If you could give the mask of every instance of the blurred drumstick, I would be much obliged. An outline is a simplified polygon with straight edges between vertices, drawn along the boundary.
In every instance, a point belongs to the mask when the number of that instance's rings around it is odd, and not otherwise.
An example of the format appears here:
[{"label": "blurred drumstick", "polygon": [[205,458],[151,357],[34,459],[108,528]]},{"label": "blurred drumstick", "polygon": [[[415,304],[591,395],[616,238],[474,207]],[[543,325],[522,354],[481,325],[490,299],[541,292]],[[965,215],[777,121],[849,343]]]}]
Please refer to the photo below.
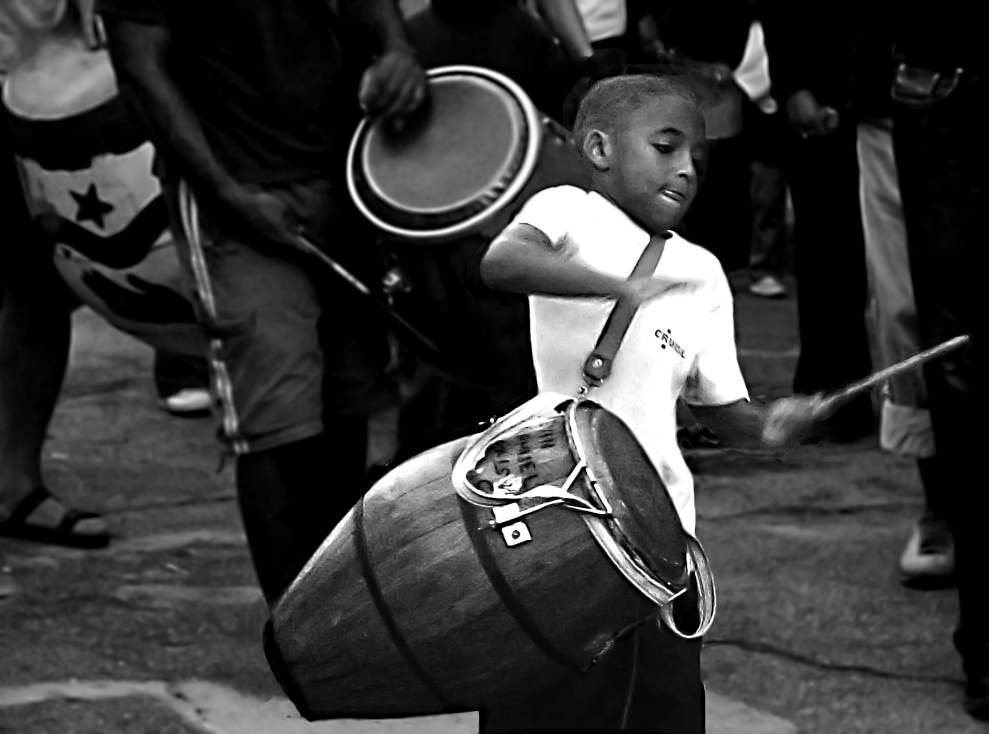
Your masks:
[{"label": "blurred drumstick", "polygon": [[822,413],[830,413],[842,404],[890,378],[918,367],[927,362],[940,357],[968,343],[970,338],[967,334],[947,340],[941,344],[891,366],[825,397],[821,410]]},{"label": "blurred drumstick", "polygon": [[370,288],[308,239],[303,232],[296,233],[297,241],[304,249],[317,257],[330,267],[343,279],[382,310],[396,328],[396,332],[401,336],[409,337],[417,341],[436,357],[441,355],[440,349],[434,343],[400,315],[386,302],[374,294]]}]

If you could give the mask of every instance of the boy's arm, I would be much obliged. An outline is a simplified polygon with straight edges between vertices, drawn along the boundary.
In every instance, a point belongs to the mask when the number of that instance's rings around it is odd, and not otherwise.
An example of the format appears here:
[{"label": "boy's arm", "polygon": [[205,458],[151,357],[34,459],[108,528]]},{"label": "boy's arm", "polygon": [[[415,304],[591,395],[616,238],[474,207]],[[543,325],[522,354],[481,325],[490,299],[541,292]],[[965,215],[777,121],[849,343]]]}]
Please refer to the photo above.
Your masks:
[{"label": "boy's arm", "polygon": [[640,303],[675,288],[688,287],[692,284],[683,281],[675,282],[655,275],[629,280],[592,269],[575,257],[575,251],[565,238],[555,245],[542,230],[527,224],[515,224],[508,228],[492,242],[480,262],[481,281],[489,288],[517,293],[580,297],[625,298]]},{"label": "boy's arm", "polygon": [[780,399],[766,405],[744,400],[717,406],[690,406],[690,410],[700,423],[714,432],[724,447],[754,450],[762,449],[777,450],[793,447],[819,423],[831,413],[832,409],[821,395],[809,396],[794,396]]}]

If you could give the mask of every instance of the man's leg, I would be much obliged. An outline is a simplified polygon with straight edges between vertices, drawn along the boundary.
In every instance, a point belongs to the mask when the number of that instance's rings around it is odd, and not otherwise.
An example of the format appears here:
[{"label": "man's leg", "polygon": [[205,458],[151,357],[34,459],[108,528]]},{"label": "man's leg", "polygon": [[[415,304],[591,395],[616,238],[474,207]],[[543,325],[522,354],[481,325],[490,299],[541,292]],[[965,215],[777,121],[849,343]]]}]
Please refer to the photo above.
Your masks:
[{"label": "man's leg", "polygon": [[239,505],[257,576],[266,599],[275,600],[288,585],[333,528],[360,497],[366,486],[363,459],[366,454],[367,418],[335,419],[323,434],[267,450],[246,454],[237,458],[236,477]]},{"label": "man's leg", "polygon": [[[377,406],[369,403],[377,385],[368,385],[369,361],[353,339],[367,339],[353,308],[328,310],[322,298],[322,263],[307,260],[287,249],[284,254],[264,243],[246,243],[228,235],[211,213],[200,208],[198,226],[187,216],[183,236],[175,237],[183,259],[195,279],[199,303],[197,310],[211,340],[210,364],[221,409],[220,434],[237,458],[236,468],[238,496],[252,557],[266,598],[273,602],[329,531],[365,488],[363,473],[366,454],[367,417]],[[288,202],[316,242],[323,241],[326,234],[315,219],[333,206],[326,192],[315,185],[274,190]],[[169,190],[167,196],[174,211],[193,211],[182,203],[184,194]],[[381,355],[388,358],[383,329],[380,333]]]},{"label": "man's leg", "polygon": [[[892,140],[892,119],[861,122],[858,127],[858,147],[863,225],[871,307],[878,349],[885,368],[922,351],[918,330],[916,308],[910,273],[908,247]],[[954,572],[953,549],[944,509],[946,492],[935,448],[927,402],[927,393],[922,373],[910,372],[890,379],[881,415],[880,441],[883,448],[899,455],[916,458],[926,501],[925,512],[915,525],[900,560],[900,570],[904,584],[920,587],[940,586],[948,582]]]},{"label": "man's leg", "polygon": [[956,576],[959,592],[959,624],[954,637],[969,681],[967,704],[973,715],[989,719],[989,594],[985,593],[986,570],[989,566],[989,535],[985,531],[985,518],[989,516],[989,494],[980,480],[986,436],[986,326],[983,294],[987,201],[984,177],[989,158],[980,125],[982,86],[965,78],[952,95],[924,110],[897,108],[894,118],[894,141],[906,220],[912,280],[916,299],[920,333],[925,347],[961,334],[971,334],[973,345],[925,365],[932,423],[947,495],[949,521],[955,542]]},{"label": "man's leg", "polygon": [[60,531],[51,541],[73,543],[74,539],[91,546],[105,545],[110,538],[103,519],[89,516],[73,523],[66,507],[54,497],[43,499],[31,509],[29,496],[44,486],[41,468],[41,451],[62,384],[70,346],[71,312],[77,303],[57,274],[46,246],[33,235],[13,165],[13,157],[8,152],[6,159],[0,160],[3,198],[8,215],[0,257],[0,284],[4,291],[0,308],[0,522],[16,519],[26,526]]},{"label": "man's leg", "polygon": [[[807,393],[835,390],[869,374],[871,366],[865,316],[867,290],[856,150],[856,130],[854,125],[845,125],[827,137],[799,140],[793,137],[788,171],[795,213],[795,260],[797,279],[798,318],[801,347],[794,383],[794,392]],[[836,441],[853,441],[868,433],[873,428],[874,418],[870,396],[863,395],[839,411],[829,422],[830,438]]]}]

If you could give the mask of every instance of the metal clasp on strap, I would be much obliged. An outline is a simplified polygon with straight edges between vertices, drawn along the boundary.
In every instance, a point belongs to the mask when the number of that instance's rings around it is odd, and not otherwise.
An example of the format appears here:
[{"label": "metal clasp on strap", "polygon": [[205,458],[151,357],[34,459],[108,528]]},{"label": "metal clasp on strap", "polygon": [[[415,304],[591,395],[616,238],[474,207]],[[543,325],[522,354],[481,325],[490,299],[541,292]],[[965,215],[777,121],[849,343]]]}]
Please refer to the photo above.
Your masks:
[{"label": "metal clasp on strap", "polygon": [[[454,487],[462,498],[474,505],[496,508],[514,504],[520,507],[525,500],[542,500],[500,519],[497,512],[495,518],[488,522],[488,529],[496,529],[509,522],[517,522],[517,518],[525,516],[554,505],[562,505],[567,509],[591,515],[606,517],[611,515],[611,509],[603,495],[595,488],[593,478],[588,473],[587,456],[576,434],[575,411],[578,401],[555,394],[543,394],[511,413],[472,441],[457,460],[452,475]],[[507,493],[501,496],[479,490],[467,477],[470,470],[483,455],[486,448],[502,436],[520,428],[535,415],[545,411],[561,412],[566,405],[566,430],[571,451],[575,459],[575,465],[561,487],[550,484],[541,485],[517,494]],[[599,506],[570,491],[583,476]],[[506,478],[508,482],[518,481]]]}]

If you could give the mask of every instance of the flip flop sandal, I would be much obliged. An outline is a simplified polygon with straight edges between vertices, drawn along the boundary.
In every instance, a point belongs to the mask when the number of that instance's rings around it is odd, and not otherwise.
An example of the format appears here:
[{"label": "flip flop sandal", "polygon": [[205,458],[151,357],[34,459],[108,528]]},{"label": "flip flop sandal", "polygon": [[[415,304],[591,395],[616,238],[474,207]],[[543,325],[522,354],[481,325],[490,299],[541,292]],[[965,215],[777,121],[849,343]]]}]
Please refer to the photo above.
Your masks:
[{"label": "flip flop sandal", "polygon": [[80,521],[101,517],[94,513],[70,509],[66,511],[60,523],[54,527],[29,524],[25,521],[48,498],[56,499],[45,487],[38,487],[25,497],[13,511],[8,519],[0,523],[0,537],[32,541],[46,544],[85,549],[103,548],[109,544],[110,537],[108,532],[96,534],[75,534],[74,529]]}]

